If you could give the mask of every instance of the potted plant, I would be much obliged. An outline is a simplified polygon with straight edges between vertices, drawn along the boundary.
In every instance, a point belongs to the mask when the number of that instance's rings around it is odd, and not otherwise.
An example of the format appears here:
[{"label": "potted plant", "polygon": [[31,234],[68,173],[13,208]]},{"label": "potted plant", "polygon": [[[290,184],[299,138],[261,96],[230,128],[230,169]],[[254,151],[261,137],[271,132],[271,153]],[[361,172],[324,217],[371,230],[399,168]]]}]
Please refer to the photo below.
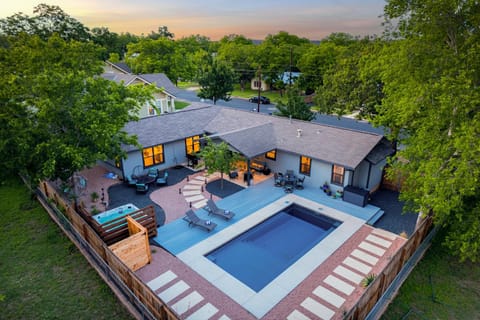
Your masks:
[{"label": "potted plant", "polygon": [[91,198],[92,202],[96,202],[97,201],[99,197],[98,192],[97,194],[94,190],[94,192],[92,192],[90,196],[91,196]]}]

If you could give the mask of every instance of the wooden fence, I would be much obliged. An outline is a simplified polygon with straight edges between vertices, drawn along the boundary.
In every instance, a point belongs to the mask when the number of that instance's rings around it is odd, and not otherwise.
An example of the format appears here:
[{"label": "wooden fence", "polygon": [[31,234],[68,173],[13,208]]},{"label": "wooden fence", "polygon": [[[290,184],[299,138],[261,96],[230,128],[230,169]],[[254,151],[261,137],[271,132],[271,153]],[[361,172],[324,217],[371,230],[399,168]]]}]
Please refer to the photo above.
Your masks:
[{"label": "wooden fence", "polygon": [[[97,234],[91,226],[71,207],[70,203],[58,194],[57,192],[50,184],[43,182],[40,186],[41,191],[45,196],[53,201],[65,214],[74,227],[88,243],[91,248],[105,261],[113,272],[117,274],[120,278],[143,304],[154,316],[156,319],[167,320],[179,319],[174,312],[145,284],[114,254]],[[407,261],[414,253],[428,234],[432,226],[432,218],[429,216],[424,219],[416,230],[408,240],[396,254],[392,257],[390,262],[384,269],[366,289],[360,299],[344,317],[347,320],[365,319],[368,314],[402,269]]]},{"label": "wooden fence", "polygon": [[[67,218],[74,230],[69,230],[69,228],[63,228],[65,232],[77,232],[85,242],[88,247],[81,249],[93,250],[108,266],[108,270],[99,265],[94,266],[97,271],[104,271],[103,278],[107,277],[113,272],[128,288],[141,303],[142,303],[155,319],[166,320],[175,320],[179,319],[175,312],[168,307],[151,289],[110,250],[106,244],[89,224],[74,209],[70,202],[61,196],[53,186],[47,182],[42,182],[39,187],[40,192],[60,210],[65,216],[57,218]],[[142,318],[150,319],[150,317],[143,316]],[[81,247],[80,243],[76,243],[77,246]]]},{"label": "wooden fence", "polygon": [[423,220],[419,226],[408,240],[392,258],[388,264],[383,270],[367,288],[357,303],[353,307],[344,317],[345,320],[350,320],[365,319],[377,302],[385,292],[389,286],[400,272],[405,264],[414,253],[428,234],[432,226],[433,219],[429,216]]}]

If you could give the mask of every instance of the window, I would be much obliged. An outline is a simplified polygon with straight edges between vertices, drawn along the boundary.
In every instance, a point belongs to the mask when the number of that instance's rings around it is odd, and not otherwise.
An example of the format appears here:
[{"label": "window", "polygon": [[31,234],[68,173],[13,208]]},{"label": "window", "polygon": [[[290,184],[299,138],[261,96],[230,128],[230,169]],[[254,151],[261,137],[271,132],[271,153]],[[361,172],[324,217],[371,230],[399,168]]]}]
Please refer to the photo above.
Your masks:
[{"label": "window", "polygon": [[151,106],[149,106],[148,110],[148,114],[151,115],[155,115],[156,113],[155,109]]},{"label": "window", "polygon": [[190,155],[196,153],[200,151],[200,136],[198,135],[190,137],[189,137],[185,139],[186,153],[188,155]]},{"label": "window", "polygon": [[332,176],[331,181],[333,184],[342,185],[343,185],[344,179],[344,174],[345,170],[344,167],[336,165],[333,165],[332,170]]},{"label": "window", "polygon": [[300,168],[299,172],[302,174],[310,176],[311,168],[311,158],[305,156],[301,156],[300,159]]},{"label": "window", "polygon": [[255,80],[254,79],[254,83],[253,87],[256,88],[260,88],[261,86],[261,81]]},{"label": "window", "polygon": [[268,159],[272,160],[276,160],[276,149],[272,150],[266,153],[265,156]]},{"label": "window", "polygon": [[163,145],[157,145],[152,147],[144,148],[143,151],[143,159],[144,167],[147,167],[162,163],[164,162],[164,154]]}]

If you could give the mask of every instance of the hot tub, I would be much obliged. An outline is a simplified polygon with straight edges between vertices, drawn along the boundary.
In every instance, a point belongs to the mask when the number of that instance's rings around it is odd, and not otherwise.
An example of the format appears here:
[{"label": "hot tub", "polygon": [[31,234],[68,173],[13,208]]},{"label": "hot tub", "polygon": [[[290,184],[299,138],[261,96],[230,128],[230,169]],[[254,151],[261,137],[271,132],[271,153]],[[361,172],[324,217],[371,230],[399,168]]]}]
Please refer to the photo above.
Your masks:
[{"label": "hot tub", "polygon": [[135,204],[129,203],[106,211],[93,216],[93,220],[94,219],[100,224],[104,224],[109,222],[117,218],[125,216],[135,211],[139,210],[139,208],[134,205]]}]

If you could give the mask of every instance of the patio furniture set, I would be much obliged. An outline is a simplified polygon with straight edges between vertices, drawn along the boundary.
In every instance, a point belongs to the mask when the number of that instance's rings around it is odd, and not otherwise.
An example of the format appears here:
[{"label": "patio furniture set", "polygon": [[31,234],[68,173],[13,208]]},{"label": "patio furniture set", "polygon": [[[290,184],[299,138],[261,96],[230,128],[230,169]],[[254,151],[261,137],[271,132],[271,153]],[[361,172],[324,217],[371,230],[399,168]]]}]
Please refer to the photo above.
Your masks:
[{"label": "patio furniture set", "polygon": [[293,172],[293,170],[287,170],[285,174],[281,173],[282,172],[276,173],[274,173],[274,185],[278,187],[283,187],[285,192],[289,193],[293,192],[294,189],[303,189],[303,183],[305,179],[305,176],[302,178],[297,177]]},{"label": "patio furniture set", "polygon": [[157,169],[149,169],[146,173],[139,176],[131,175],[127,180],[128,185],[134,187],[138,193],[146,193],[149,191],[150,185],[154,183],[158,186],[168,185],[168,171],[164,171],[163,175],[160,175]]},{"label": "patio furniture set", "polygon": [[[209,232],[213,230],[218,225],[210,220],[203,219],[197,216],[197,214],[190,208],[182,219],[188,222],[189,227],[197,226],[202,228]],[[231,211],[219,208],[210,198],[204,208],[208,213],[209,215],[213,215],[224,219],[228,221],[228,220],[232,219],[236,214]]]}]

